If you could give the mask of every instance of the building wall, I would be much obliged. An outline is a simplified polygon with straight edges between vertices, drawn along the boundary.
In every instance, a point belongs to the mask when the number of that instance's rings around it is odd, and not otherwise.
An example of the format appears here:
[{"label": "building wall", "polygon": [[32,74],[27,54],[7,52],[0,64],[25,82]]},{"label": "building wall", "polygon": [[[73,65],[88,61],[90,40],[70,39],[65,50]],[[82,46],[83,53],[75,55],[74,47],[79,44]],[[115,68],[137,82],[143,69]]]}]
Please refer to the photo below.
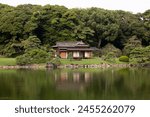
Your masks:
[{"label": "building wall", "polygon": [[[75,58],[91,58],[92,56],[92,52],[83,52],[76,51],[72,52],[72,57]],[[68,53],[70,52],[62,51],[60,52],[59,53],[60,57],[66,59],[68,58]]]}]

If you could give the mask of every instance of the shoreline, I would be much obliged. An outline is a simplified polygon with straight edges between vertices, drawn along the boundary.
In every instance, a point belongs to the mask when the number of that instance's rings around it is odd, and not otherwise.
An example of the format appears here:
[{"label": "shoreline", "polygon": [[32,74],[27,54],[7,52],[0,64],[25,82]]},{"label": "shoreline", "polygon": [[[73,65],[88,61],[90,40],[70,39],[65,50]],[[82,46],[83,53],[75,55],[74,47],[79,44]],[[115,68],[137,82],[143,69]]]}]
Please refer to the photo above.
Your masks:
[{"label": "shoreline", "polygon": [[22,65],[24,66],[16,65],[10,65],[0,66],[0,69],[42,69],[46,68],[45,65],[41,65],[35,64],[33,65]]},{"label": "shoreline", "polygon": [[41,64],[43,65],[38,64],[26,65],[19,66],[21,65],[10,65],[0,66],[0,69],[50,69],[59,68],[57,69],[72,68],[70,69],[75,68],[112,68],[110,67],[114,68],[112,67],[117,68],[115,67],[120,68],[124,68],[139,67],[150,67],[150,64],[116,64],[105,63],[101,64],[93,64],[87,65],[73,64],[59,65],[55,67],[53,66],[46,66],[46,64]]},{"label": "shoreline", "polygon": [[60,65],[56,67],[58,68],[109,68],[113,67],[124,68],[131,67],[130,64],[108,64],[104,63],[106,64],[96,64],[84,65],[74,64]]}]

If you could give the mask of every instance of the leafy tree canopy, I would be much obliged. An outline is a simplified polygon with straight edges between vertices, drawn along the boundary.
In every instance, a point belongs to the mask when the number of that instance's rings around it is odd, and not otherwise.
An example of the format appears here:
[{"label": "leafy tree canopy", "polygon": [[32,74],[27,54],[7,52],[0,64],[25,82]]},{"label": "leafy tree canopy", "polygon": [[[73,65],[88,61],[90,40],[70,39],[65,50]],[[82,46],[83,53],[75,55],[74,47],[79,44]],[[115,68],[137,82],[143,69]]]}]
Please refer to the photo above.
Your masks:
[{"label": "leafy tree canopy", "polygon": [[136,36],[139,41],[141,41],[141,45],[146,46],[150,45],[150,10],[145,11],[144,13],[138,14],[132,14],[132,13],[119,10],[114,11],[97,8],[79,9],[69,9],[63,6],[53,5],[46,5],[44,6],[27,4],[14,7],[8,5],[0,4],[0,55],[9,56],[16,56],[21,55],[27,52],[28,50],[46,48],[47,50],[58,41],[77,40],[81,40],[95,47],[101,48],[110,43],[116,47],[122,50],[126,48],[126,44],[132,36]]}]

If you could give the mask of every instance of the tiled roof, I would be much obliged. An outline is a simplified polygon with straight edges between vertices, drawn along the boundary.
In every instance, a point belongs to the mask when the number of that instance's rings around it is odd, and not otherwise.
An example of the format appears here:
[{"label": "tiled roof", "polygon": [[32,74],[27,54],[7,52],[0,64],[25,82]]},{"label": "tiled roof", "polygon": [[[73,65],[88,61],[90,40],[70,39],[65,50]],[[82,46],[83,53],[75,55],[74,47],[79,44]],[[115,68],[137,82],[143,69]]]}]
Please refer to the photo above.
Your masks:
[{"label": "tiled roof", "polygon": [[69,48],[66,50],[73,51],[92,51],[94,49],[90,48]]},{"label": "tiled roof", "polygon": [[52,47],[88,47],[90,46],[81,41],[65,41],[63,42],[56,42],[56,45]]}]

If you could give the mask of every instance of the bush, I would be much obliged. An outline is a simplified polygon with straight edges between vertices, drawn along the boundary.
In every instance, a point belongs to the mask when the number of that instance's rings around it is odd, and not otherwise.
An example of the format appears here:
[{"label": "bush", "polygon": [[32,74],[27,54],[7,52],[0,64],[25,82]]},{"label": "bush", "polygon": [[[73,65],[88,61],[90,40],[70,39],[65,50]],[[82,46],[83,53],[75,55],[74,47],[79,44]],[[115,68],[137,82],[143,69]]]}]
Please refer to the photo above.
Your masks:
[{"label": "bush", "polygon": [[107,45],[102,48],[101,53],[102,55],[107,56],[109,52],[110,53],[114,53],[113,54],[114,57],[118,57],[122,55],[122,54],[121,50],[117,48],[112,44],[108,43]]},{"label": "bush", "polygon": [[130,52],[130,56],[128,57],[130,57],[130,61],[133,63],[150,63],[150,46],[146,46],[148,47],[139,47],[134,49]]},{"label": "bush", "polygon": [[68,59],[71,61],[73,58],[73,54],[70,52],[69,52],[67,60]]},{"label": "bush", "polygon": [[56,65],[60,65],[61,64],[60,59],[61,58],[57,57],[55,58],[49,62],[52,63]]},{"label": "bush", "polygon": [[137,38],[137,36],[132,36],[132,37],[128,39],[127,43],[126,43],[124,48],[123,49],[123,54],[129,56],[130,52],[135,48],[140,47],[142,47],[142,43],[141,43],[140,39]]},{"label": "bush", "polygon": [[16,60],[17,64],[20,65],[33,64],[46,63],[50,58],[50,54],[43,50],[39,49],[32,49],[34,50],[26,51],[28,52],[22,55],[17,57]]},{"label": "bush", "polygon": [[30,64],[30,58],[29,58],[24,54],[24,55],[19,56],[16,58],[16,62],[19,66],[20,65]]},{"label": "bush", "polygon": [[116,54],[113,52],[108,52],[105,56],[101,57],[103,58],[103,60],[110,62],[115,62]]},{"label": "bush", "polygon": [[129,62],[129,57],[127,56],[121,56],[120,58],[119,56],[119,61],[124,62]]}]

